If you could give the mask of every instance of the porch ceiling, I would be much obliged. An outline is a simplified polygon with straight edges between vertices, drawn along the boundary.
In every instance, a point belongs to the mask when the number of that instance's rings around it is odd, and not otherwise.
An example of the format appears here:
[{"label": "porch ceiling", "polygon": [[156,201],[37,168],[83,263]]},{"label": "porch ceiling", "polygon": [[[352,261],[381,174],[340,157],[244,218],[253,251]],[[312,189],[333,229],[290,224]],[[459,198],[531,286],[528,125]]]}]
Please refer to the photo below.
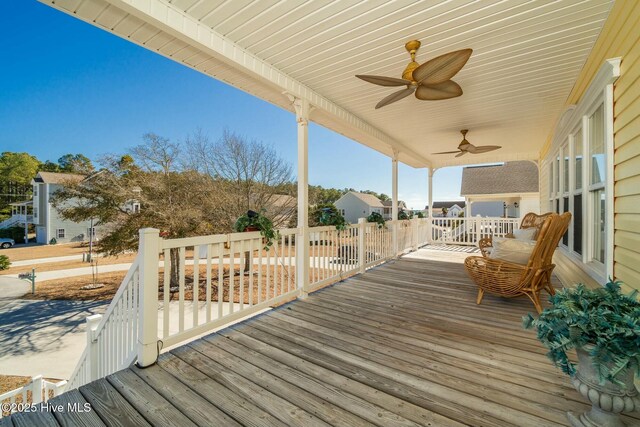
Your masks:
[{"label": "porch ceiling", "polygon": [[[390,156],[396,148],[401,161],[415,167],[478,163],[537,158],[600,31],[612,5],[612,0],[567,0],[562,2],[484,1],[453,0],[446,2],[397,0],[338,1],[322,0],[39,0],[45,3],[284,108],[293,110],[283,91],[308,98],[315,107],[312,120]],[[412,38],[423,41],[416,60],[421,63],[440,54],[463,48],[473,48],[474,53],[465,67],[455,78],[465,91],[462,97],[437,102],[419,101],[411,97],[378,110],[373,109],[376,103],[394,89],[373,86],[356,78],[354,74],[375,74],[399,77],[409,59],[403,44]],[[432,152],[454,150],[461,139],[459,132],[463,128],[470,128],[469,140],[476,145],[502,145],[503,149],[483,155],[469,155],[456,159],[451,155],[432,156]]]}]

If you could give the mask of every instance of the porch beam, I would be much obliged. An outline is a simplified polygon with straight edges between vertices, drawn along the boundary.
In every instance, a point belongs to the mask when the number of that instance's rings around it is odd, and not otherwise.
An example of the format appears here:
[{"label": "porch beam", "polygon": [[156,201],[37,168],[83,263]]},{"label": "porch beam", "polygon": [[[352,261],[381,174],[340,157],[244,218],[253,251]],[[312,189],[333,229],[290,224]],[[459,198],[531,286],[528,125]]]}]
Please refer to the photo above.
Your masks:
[{"label": "porch beam", "polygon": [[[164,0],[105,0],[105,2],[148,23],[211,56],[215,59],[244,73],[269,87],[277,87],[299,98],[308,100],[311,104],[352,127],[386,146],[388,150],[380,150],[387,156],[393,148],[400,149],[407,156],[407,160],[415,167],[432,165],[430,160],[414,151],[356,115],[341,107],[252,53],[241,47],[233,41],[204,24],[174,5]],[[38,0],[59,10],[96,26],[95,22],[89,21],[57,4],[54,0]],[[238,86],[233,82],[227,82],[250,93],[252,88]],[[99,27],[121,37],[123,36],[111,29]],[[284,99],[280,106],[287,106]],[[133,39],[126,40],[138,44]],[[190,65],[182,62],[186,67]],[[193,67],[202,72],[203,70]]]}]

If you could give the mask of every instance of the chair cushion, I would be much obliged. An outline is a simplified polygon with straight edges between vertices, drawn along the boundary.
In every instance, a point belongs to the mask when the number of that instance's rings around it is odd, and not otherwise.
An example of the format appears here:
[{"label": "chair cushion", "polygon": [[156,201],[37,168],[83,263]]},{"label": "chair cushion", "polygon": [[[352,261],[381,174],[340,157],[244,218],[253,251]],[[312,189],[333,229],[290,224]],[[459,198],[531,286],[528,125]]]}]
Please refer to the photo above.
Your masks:
[{"label": "chair cushion", "polygon": [[537,230],[537,228],[533,227],[529,228],[517,229],[513,231],[514,238],[520,240],[534,240]]},{"label": "chair cushion", "polygon": [[489,258],[501,260],[523,265],[526,265],[537,242],[533,240],[524,240],[494,237],[492,244],[493,248],[489,256]]}]

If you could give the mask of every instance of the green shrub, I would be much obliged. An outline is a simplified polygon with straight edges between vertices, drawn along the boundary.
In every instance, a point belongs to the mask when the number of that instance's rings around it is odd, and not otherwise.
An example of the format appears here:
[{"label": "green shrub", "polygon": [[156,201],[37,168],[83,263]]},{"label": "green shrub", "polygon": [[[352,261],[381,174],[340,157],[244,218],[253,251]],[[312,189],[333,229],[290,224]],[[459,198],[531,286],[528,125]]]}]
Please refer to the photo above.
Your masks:
[{"label": "green shrub", "polygon": [[594,346],[590,353],[595,367],[599,373],[601,381],[608,380],[615,381],[616,374],[629,367],[633,367],[640,375],[640,303],[637,299],[638,290],[626,295],[621,292],[619,282],[610,281],[604,287],[591,290],[581,284],[573,289],[563,289],[550,299],[553,306],[543,311],[537,319],[530,315],[523,317],[523,326],[528,329],[536,327],[538,339],[549,349],[548,357],[567,374],[574,375],[576,371],[574,365],[568,358],[567,351],[590,344]]},{"label": "green shrub", "polygon": [[23,227],[16,226],[12,227],[0,229],[0,238],[8,238],[12,239],[17,243],[25,243],[24,234],[25,232]]},{"label": "green shrub", "polygon": [[0,255],[0,270],[5,270],[9,268],[11,264],[10,260],[9,259],[6,255]]}]

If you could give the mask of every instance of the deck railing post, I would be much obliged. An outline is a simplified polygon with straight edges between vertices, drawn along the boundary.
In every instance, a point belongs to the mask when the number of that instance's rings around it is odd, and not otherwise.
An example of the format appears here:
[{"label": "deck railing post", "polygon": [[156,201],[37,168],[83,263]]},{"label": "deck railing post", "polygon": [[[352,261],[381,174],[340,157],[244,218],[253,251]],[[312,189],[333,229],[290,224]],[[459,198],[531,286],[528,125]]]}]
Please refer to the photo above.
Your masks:
[{"label": "deck railing post", "polygon": [[42,375],[37,375],[39,376],[32,377],[32,404],[40,404],[43,400],[43,379]]},{"label": "deck railing post", "polygon": [[417,218],[412,218],[411,221],[411,225],[413,233],[412,234],[413,243],[412,248],[413,251],[417,251],[419,244],[419,219]]},{"label": "deck railing post", "polygon": [[360,273],[364,273],[366,269],[367,258],[366,255],[366,226],[367,223],[366,218],[358,218],[358,258]]},{"label": "deck railing post", "polygon": [[102,315],[99,314],[86,317],[86,329],[87,353],[88,373],[89,377],[87,383],[98,379],[99,358],[105,355],[100,355],[98,349],[96,333],[98,326],[102,319]]},{"label": "deck railing post", "polygon": [[158,288],[160,240],[158,229],[149,228],[139,230],[139,249],[140,263],[139,267],[140,305],[140,312],[138,322],[139,331],[138,338],[138,351],[137,364],[141,367],[149,366],[156,362],[158,354],[157,336],[158,318]]}]

